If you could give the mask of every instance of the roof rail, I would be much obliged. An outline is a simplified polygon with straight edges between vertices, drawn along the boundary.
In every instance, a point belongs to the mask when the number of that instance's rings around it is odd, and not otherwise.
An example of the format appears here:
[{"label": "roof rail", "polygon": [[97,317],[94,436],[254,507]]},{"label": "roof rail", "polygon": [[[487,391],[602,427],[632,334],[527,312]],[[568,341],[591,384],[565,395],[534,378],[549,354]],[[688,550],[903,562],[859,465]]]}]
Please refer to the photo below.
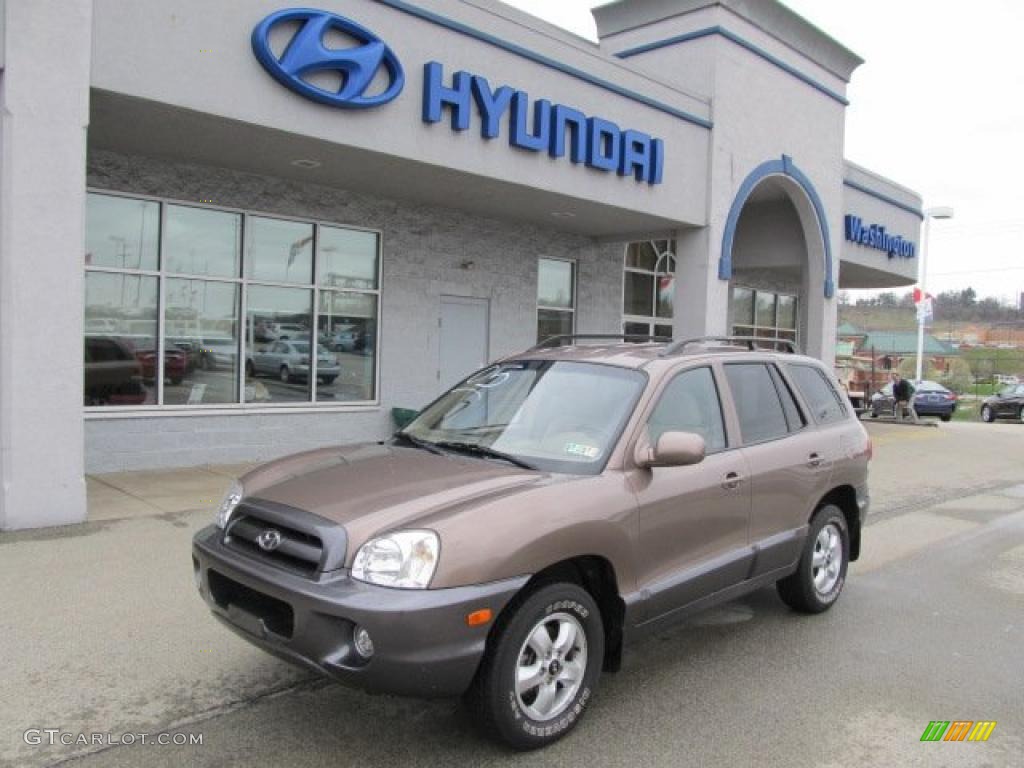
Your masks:
[{"label": "roof rail", "polygon": [[658,354],[662,357],[671,356],[683,352],[687,346],[698,344],[706,344],[710,342],[717,342],[724,346],[744,346],[752,352],[763,345],[774,345],[774,351],[787,352],[791,354],[803,354],[794,341],[778,337],[738,336],[703,336],[671,342]]},{"label": "roof rail", "polygon": [[636,334],[560,334],[547,337],[530,349],[531,351],[568,345],[578,340],[617,340],[627,342],[659,342],[666,343],[671,342],[671,338],[664,336]]}]

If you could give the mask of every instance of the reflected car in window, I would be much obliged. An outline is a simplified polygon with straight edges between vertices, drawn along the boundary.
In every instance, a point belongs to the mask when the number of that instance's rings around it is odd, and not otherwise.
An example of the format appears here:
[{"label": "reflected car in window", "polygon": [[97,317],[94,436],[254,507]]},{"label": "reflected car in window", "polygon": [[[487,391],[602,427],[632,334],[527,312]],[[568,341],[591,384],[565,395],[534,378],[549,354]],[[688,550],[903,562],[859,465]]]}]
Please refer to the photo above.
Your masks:
[{"label": "reflected car in window", "polygon": [[[301,341],[278,341],[268,345],[263,351],[256,351],[246,363],[247,372],[250,377],[261,374],[278,376],[285,383],[295,380],[307,380],[310,372],[310,343]],[[317,379],[325,384],[331,384],[341,372],[337,358],[321,345],[317,345]]]},{"label": "reflected car in window", "polygon": [[1004,388],[998,393],[985,399],[982,404],[980,414],[983,421],[990,423],[1000,418],[1013,419],[1024,422],[1024,384],[1015,384]]},{"label": "reflected car in window", "polygon": [[[919,416],[937,416],[943,421],[950,421],[957,408],[957,395],[947,388],[933,381],[924,380],[919,382],[912,382],[915,389],[913,398],[915,410]],[[892,392],[893,386],[891,382],[872,395],[870,412],[872,419],[881,416],[895,416],[895,402]]]},{"label": "reflected car in window", "polygon": [[238,355],[238,341],[229,337],[207,337],[202,339],[200,351],[201,355],[199,364],[204,370],[233,369]]},{"label": "reflected car in window", "polygon": [[142,366],[135,356],[131,346],[114,337],[99,335],[84,337],[84,404],[88,406],[112,405],[139,405],[145,402],[147,395],[142,380]]}]

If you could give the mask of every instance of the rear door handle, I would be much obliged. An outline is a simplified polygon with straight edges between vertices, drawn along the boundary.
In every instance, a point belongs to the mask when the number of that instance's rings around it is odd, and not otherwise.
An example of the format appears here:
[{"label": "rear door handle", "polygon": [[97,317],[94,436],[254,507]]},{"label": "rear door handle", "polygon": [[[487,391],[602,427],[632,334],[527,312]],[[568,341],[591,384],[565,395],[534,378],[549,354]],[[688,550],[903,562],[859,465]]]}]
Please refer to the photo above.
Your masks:
[{"label": "rear door handle", "polygon": [[724,489],[729,490],[737,488],[741,483],[743,478],[737,472],[729,472],[721,484]]},{"label": "rear door handle", "polygon": [[816,453],[812,453],[809,457],[807,464],[810,467],[815,468],[821,466],[824,460],[820,455]]}]

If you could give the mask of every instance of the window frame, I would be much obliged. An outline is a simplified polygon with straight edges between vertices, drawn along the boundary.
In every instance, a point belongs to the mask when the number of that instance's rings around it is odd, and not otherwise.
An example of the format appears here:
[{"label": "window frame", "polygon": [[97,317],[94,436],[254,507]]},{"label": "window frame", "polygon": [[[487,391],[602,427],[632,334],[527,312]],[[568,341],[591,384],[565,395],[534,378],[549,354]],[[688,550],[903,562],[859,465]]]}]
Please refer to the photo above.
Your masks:
[{"label": "window frame", "polygon": [[[738,323],[735,317],[730,317],[730,326],[733,335],[742,336],[760,336],[762,332],[769,331],[773,336],[764,338],[787,338],[779,333],[792,334],[792,339],[796,344],[800,344],[800,312],[801,302],[800,295],[781,291],[761,290],[748,285],[736,284],[730,292],[729,302],[730,316],[733,309],[733,297],[735,289],[743,289],[751,292],[752,309],[752,323]],[[758,298],[763,295],[770,295],[774,297],[773,306],[773,324],[769,326],[763,326],[758,323],[757,314]],[[779,325],[779,301],[781,297],[792,298],[794,302],[794,316],[795,322],[793,328],[784,328]]]},{"label": "window frame", "polygon": [[[571,319],[570,328],[570,334],[576,334],[576,320],[578,301],[578,292],[579,270],[578,261],[574,259],[548,256],[537,256],[537,285],[535,293],[535,318],[539,331],[540,310],[569,314]],[[540,261],[552,261],[568,263],[572,271],[571,280],[572,300],[570,308],[549,306],[540,303]],[[537,343],[544,341],[537,332]]]},{"label": "window frame", "polygon": [[[89,419],[106,419],[172,416],[194,416],[320,412],[357,412],[381,409],[381,345],[382,333],[384,237],[383,230],[321,219],[222,205],[87,186],[86,193],[157,203],[160,207],[157,270],[147,270],[82,264],[83,276],[93,272],[155,277],[158,283],[157,300],[157,371],[156,378],[157,402],[152,404],[117,406],[83,406],[84,418]],[[246,357],[245,318],[249,285],[310,290],[312,294],[313,335],[315,339],[321,289],[318,282],[320,227],[329,227],[371,233],[377,237],[377,283],[375,289],[339,288],[324,287],[324,291],[332,293],[358,293],[376,296],[376,343],[374,365],[374,397],[370,399],[331,403],[317,400],[317,355],[311,356],[310,386],[307,400],[295,402],[265,403],[245,402],[245,362]],[[237,311],[239,342],[235,349],[238,353],[238,393],[240,402],[200,404],[164,404],[166,283],[169,278],[228,283],[239,286]],[[199,275],[166,270],[164,254],[168,207],[172,205],[241,215],[238,274],[232,277]],[[249,255],[247,241],[248,221],[250,217],[273,219],[311,225],[313,229],[312,256],[312,283],[287,283],[251,278],[245,273]]]}]

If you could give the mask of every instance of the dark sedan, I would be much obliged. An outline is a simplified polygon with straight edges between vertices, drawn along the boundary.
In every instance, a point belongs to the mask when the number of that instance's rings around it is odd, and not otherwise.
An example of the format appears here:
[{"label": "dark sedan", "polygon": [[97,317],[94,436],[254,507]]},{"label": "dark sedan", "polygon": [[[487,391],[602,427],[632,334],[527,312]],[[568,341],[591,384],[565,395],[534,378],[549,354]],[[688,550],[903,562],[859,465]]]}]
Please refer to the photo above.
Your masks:
[{"label": "dark sedan", "polygon": [[[915,393],[913,397],[915,410],[919,416],[937,416],[943,421],[949,421],[956,410],[957,404],[957,398],[956,394],[936,382],[926,380],[914,384],[915,388]],[[873,419],[880,415],[889,416],[894,416],[895,403],[892,393],[892,382],[871,396],[871,415]]]},{"label": "dark sedan", "polygon": [[1009,418],[1024,422],[1024,384],[1017,384],[1008,386],[995,395],[989,397],[984,400],[980,412],[982,420],[990,423],[999,418]]}]

